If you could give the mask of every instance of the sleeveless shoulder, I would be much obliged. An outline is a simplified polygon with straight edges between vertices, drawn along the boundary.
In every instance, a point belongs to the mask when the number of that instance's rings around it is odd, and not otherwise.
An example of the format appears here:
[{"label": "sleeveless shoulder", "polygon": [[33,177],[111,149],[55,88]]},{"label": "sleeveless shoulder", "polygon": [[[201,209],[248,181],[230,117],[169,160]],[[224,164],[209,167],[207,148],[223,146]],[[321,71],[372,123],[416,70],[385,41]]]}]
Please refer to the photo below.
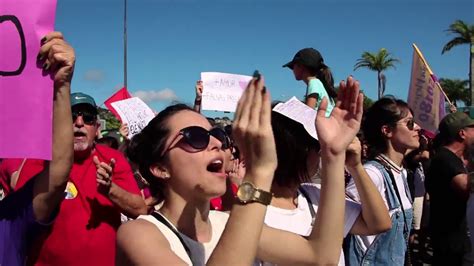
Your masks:
[{"label": "sleeveless shoulder", "polygon": [[[212,253],[218,242],[225,228],[225,226],[229,217],[227,213],[216,211],[210,211],[209,215],[209,219],[211,223],[212,229],[212,237],[210,241],[206,243],[200,243],[204,248],[204,261],[207,261]],[[136,219],[142,219],[147,221],[155,225],[165,237],[168,241],[173,252],[179,257],[183,260],[189,265],[192,265],[192,262],[181,242],[174,232],[169,228],[165,225],[157,220],[151,215],[141,215]],[[199,243],[180,233],[181,237],[183,237],[191,249],[195,244],[199,245]],[[190,251],[195,255],[197,255]]]},{"label": "sleeveless shoulder", "polygon": [[179,239],[173,231],[165,225],[157,220],[151,215],[141,215],[136,219],[142,219],[147,221],[155,225],[157,228],[169,242],[171,249],[174,253],[189,265],[192,265],[191,259],[189,257],[185,249],[181,243]]}]

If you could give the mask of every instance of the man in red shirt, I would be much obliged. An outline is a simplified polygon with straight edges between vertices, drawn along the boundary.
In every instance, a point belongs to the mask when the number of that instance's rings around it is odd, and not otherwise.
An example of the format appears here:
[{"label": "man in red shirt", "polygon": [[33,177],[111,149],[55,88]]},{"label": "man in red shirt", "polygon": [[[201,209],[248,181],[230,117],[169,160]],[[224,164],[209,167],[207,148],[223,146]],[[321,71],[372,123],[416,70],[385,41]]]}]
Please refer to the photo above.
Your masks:
[{"label": "man in red shirt", "polygon": [[[74,161],[64,198],[54,223],[37,244],[30,257],[29,264],[44,265],[115,265],[115,242],[116,232],[120,224],[120,212],[134,218],[146,212],[146,207],[132,173],[131,168],[124,156],[119,152],[103,145],[97,145],[94,141],[99,132],[99,124],[97,118],[97,107],[93,98],[85,93],[72,93],[71,97],[71,103],[74,133]],[[18,182],[23,183],[21,173]]]}]

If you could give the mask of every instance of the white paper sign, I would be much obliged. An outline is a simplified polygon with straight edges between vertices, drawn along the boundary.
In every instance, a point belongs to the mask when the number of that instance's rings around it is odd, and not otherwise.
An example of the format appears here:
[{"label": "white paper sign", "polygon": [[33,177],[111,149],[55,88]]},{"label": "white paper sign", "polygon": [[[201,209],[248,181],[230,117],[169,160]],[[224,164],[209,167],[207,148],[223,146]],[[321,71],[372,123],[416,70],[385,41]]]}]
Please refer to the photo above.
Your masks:
[{"label": "white paper sign", "polygon": [[317,111],[311,108],[293,96],[293,97],[286,102],[277,104],[272,110],[275,111],[303,125],[306,130],[314,139],[318,140],[318,138],[315,126],[315,122]]},{"label": "white paper sign", "polygon": [[201,72],[201,80],[203,83],[202,106],[202,110],[211,110],[222,111],[235,112],[238,101],[243,93],[252,77],[250,76],[213,72]]},{"label": "white paper sign", "polygon": [[111,104],[116,111],[119,115],[123,123],[128,123],[129,132],[128,139],[132,138],[136,134],[140,132],[155,116],[153,112],[140,98],[136,97],[131,98],[115,102]]}]

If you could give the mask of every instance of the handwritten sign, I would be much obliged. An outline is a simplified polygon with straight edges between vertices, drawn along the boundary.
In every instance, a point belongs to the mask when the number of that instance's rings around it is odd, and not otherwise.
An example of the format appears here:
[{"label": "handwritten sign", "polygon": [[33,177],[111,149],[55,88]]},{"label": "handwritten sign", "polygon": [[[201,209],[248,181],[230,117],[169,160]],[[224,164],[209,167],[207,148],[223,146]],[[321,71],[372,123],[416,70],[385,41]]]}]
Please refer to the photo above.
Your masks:
[{"label": "handwritten sign", "polygon": [[251,76],[240,75],[214,72],[203,72],[201,75],[201,79],[203,83],[202,106],[202,110],[209,110],[233,112],[236,110],[237,104],[243,92],[252,78]]},{"label": "handwritten sign", "polygon": [[37,65],[36,58],[40,48],[40,41],[43,36],[54,30],[54,24],[56,4],[56,0],[27,1],[9,0],[1,0],[0,9],[0,130],[0,158],[34,158],[50,160],[52,156],[52,112],[53,82],[50,76],[43,74],[41,66]]},{"label": "handwritten sign", "polygon": [[142,100],[137,97],[133,97],[128,99],[111,103],[112,107],[116,110],[120,117],[122,122],[128,124],[129,132],[128,138],[132,138],[136,134],[140,132],[155,116],[153,112]]},{"label": "handwritten sign", "polygon": [[317,113],[317,111],[311,108],[293,96],[293,97],[286,102],[277,104],[273,109],[273,111],[277,112],[293,120],[302,124],[310,136],[317,140],[318,138],[315,126],[315,122]]}]

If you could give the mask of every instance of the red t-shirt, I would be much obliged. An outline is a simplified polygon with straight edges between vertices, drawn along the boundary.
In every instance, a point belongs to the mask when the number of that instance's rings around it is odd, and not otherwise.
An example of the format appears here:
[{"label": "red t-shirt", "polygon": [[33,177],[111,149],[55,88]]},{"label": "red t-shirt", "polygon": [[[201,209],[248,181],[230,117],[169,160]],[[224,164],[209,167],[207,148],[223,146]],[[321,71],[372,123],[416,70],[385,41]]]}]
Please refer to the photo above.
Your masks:
[{"label": "red t-shirt", "polygon": [[[17,170],[13,170],[14,168],[18,169],[21,164],[22,159],[3,159],[0,164],[0,184],[4,191],[5,195],[5,196],[9,194],[12,189],[11,190],[10,183],[11,173]],[[15,162],[19,160],[19,163]]]},{"label": "red t-shirt", "polygon": [[115,265],[115,248],[116,232],[120,224],[120,210],[104,195],[99,192],[96,177],[96,167],[92,159],[95,154],[101,161],[109,163],[112,157],[116,160],[112,181],[126,191],[139,195],[140,191],[132,173],[131,167],[122,154],[117,151],[102,145],[96,145],[96,149],[89,158],[82,162],[74,162],[70,175],[70,180],[66,189],[65,198],[61,204],[59,212],[51,228],[37,244],[33,253],[39,252],[39,254],[33,254],[32,259],[29,264],[33,263],[37,265],[79,265],[83,266],[102,265]]},{"label": "red t-shirt", "polygon": [[19,171],[24,159],[15,159],[4,159],[0,164],[0,183],[4,188],[7,196],[11,191],[16,191],[20,188],[24,186],[31,178],[35,176],[43,170],[44,164],[44,160],[36,159],[26,159],[26,160],[22,168],[21,167],[20,175],[17,180],[15,188],[11,189],[10,184],[11,178],[13,173]]}]

